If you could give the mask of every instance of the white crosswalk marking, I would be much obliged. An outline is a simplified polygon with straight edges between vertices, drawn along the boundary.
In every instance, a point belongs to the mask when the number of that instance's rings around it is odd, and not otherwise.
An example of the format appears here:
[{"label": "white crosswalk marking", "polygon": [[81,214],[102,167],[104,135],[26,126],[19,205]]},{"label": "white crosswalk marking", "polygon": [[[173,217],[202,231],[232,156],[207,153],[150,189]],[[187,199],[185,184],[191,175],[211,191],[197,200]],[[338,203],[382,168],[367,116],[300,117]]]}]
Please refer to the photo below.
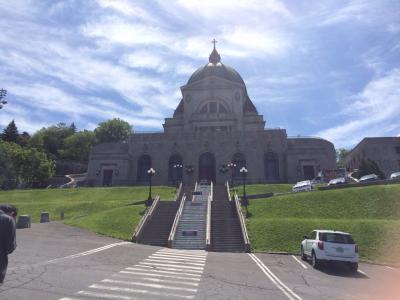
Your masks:
[{"label": "white crosswalk marking", "polygon": [[101,280],[101,282],[92,284],[85,290],[80,291],[75,294],[74,298],[61,298],[60,300],[100,299],[133,300],[133,299],[154,298],[194,299],[205,265],[208,252],[196,250],[187,250],[161,249],[135,265],[126,268],[108,278]]}]

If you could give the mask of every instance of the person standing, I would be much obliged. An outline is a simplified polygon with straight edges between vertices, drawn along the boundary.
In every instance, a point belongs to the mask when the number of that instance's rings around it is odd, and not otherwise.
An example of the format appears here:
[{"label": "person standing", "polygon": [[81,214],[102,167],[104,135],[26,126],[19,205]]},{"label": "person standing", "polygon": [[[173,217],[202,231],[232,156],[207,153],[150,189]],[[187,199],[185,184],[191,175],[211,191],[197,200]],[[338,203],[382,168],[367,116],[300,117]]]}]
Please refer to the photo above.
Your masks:
[{"label": "person standing", "polygon": [[4,279],[6,274],[8,263],[8,255],[14,251],[16,247],[16,225],[15,221],[17,214],[17,208],[11,205],[5,204],[0,206],[0,284],[3,284]]}]

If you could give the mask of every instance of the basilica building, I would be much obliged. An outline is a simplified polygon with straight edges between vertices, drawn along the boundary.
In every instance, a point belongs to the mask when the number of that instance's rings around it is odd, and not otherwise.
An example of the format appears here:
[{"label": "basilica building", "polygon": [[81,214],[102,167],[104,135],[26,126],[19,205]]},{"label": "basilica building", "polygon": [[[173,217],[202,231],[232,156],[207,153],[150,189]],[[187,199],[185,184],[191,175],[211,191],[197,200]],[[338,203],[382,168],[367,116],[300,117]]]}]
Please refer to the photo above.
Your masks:
[{"label": "basilica building", "polygon": [[[221,185],[232,176],[236,182],[241,182],[240,169],[245,165],[247,169],[247,183],[279,183],[294,182],[315,177],[319,171],[336,168],[336,155],[333,143],[320,138],[288,137],[285,129],[270,129],[247,94],[245,82],[237,71],[222,62],[215,47],[209,57],[209,62],[195,71],[186,84],[181,87],[182,97],[172,117],[165,120],[163,133],[133,133],[126,142],[100,144],[91,149],[86,183],[90,186],[115,185],[137,185],[146,184],[149,179],[147,171],[152,167],[155,171],[152,181],[157,185],[173,184],[182,180],[186,184],[191,185],[200,180],[205,179]],[[228,163],[233,163],[235,167],[228,168]]]}]

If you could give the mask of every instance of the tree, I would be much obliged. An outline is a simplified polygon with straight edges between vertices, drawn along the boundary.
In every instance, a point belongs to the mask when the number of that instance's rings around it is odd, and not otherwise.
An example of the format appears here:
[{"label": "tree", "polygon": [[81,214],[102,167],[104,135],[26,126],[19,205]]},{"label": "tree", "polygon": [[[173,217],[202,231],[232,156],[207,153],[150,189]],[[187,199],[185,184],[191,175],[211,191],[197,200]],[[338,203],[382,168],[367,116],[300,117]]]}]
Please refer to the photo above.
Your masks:
[{"label": "tree", "polygon": [[53,158],[57,158],[60,150],[64,148],[64,139],[74,134],[74,129],[64,123],[58,123],[57,125],[46,128],[41,129],[33,135],[30,141],[30,146],[35,148],[42,149],[47,153],[51,155]]},{"label": "tree", "polygon": [[113,142],[117,142],[127,140],[132,131],[132,126],[127,122],[117,118],[100,123],[98,127],[95,130],[95,134],[98,142],[100,143]]},{"label": "tree", "polygon": [[360,178],[363,176],[370,174],[376,174],[380,179],[384,179],[386,178],[384,174],[380,169],[376,162],[372,160],[368,159],[364,159],[362,160],[361,160],[358,171],[354,175],[355,177]]},{"label": "tree", "polygon": [[16,166],[14,162],[15,162],[20,153],[20,147],[13,143],[3,142],[5,141],[0,141],[0,189],[11,189],[17,187],[19,180],[19,171]]},{"label": "tree", "polygon": [[13,119],[4,130],[2,134],[1,135],[1,139],[4,141],[8,142],[12,142],[17,143],[19,136],[18,130],[14,121]]},{"label": "tree", "polygon": [[84,161],[88,161],[90,149],[96,142],[96,138],[94,132],[85,130],[84,131],[78,132],[68,137],[64,141],[64,149],[59,151],[61,158],[72,160]]},{"label": "tree", "polygon": [[350,151],[344,148],[341,148],[336,150],[336,155],[337,165],[340,167],[344,167],[344,160],[346,156]]},{"label": "tree", "polygon": [[17,144],[18,143],[21,147],[27,147],[30,141],[31,136],[30,136],[28,132],[24,131],[23,133],[19,135],[18,140]]},{"label": "tree", "polygon": [[21,157],[20,168],[20,176],[23,182],[27,185],[31,187],[42,187],[46,184],[50,177],[54,176],[55,165],[54,161],[48,158],[45,153],[38,150],[34,148],[23,150]]},{"label": "tree", "polygon": [[14,143],[0,141],[0,189],[7,189],[14,188],[21,184],[31,187],[41,187],[45,185],[50,177],[54,175],[55,162],[49,159],[45,153],[34,148],[26,149]]}]

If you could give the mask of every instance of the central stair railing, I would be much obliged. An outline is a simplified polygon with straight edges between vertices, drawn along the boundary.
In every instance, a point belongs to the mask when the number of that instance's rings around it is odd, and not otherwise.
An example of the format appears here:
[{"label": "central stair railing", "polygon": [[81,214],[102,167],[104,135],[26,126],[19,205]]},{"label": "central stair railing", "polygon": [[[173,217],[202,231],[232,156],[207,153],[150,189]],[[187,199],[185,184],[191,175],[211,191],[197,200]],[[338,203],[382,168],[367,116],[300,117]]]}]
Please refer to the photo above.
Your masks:
[{"label": "central stair railing", "polygon": [[209,251],[211,250],[211,203],[213,200],[213,182],[211,182],[210,192],[209,192],[207,204],[207,212],[206,231],[206,250]]},{"label": "central stair railing", "polygon": [[168,240],[168,247],[172,249],[173,245],[175,238],[176,231],[181,217],[186,200],[186,194],[184,194],[181,201],[179,208],[175,217],[174,221]]}]

